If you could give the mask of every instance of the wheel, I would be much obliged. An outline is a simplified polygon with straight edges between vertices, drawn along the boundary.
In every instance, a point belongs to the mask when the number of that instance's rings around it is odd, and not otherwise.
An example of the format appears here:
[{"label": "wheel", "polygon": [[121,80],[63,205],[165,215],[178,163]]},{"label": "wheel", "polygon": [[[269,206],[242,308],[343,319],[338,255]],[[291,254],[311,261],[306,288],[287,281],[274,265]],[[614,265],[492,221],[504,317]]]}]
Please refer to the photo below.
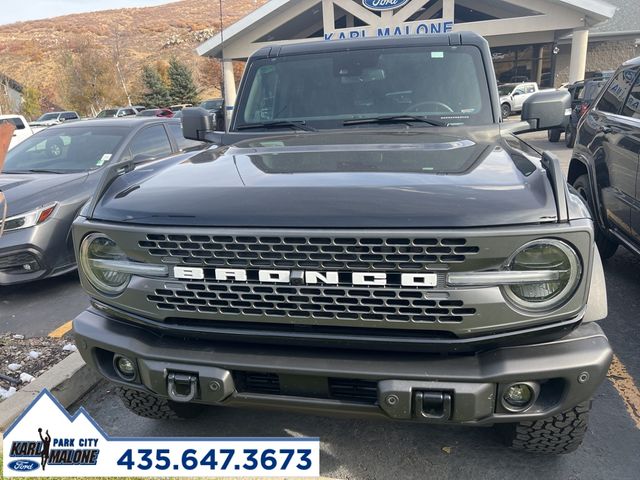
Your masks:
[{"label": "wheel", "polygon": [[570,125],[569,125],[566,130],[565,135],[565,144],[567,148],[573,148],[575,144],[575,132],[572,126]]},{"label": "wheel", "polygon": [[553,129],[548,129],[547,132],[549,142],[555,143],[559,142],[562,131],[558,128],[551,128]]},{"label": "wheel", "polygon": [[[612,239],[596,224],[595,227],[595,238],[598,249],[603,260],[610,258],[615,254],[618,247],[618,243]],[[592,189],[591,191],[589,176],[585,174],[579,177],[573,182],[573,186],[580,196],[586,201],[595,223],[595,204],[592,197]]]},{"label": "wheel", "polygon": [[119,397],[126,408],[139,416],[152,419],[185,419],[194,418],[201,414],[206,408],[204,405],[191,403],[179,403],[145,392],[133,389],[122,387],[117,387],[116,392]]},{"label": "wheel", "polygon": [[501,106],[502,117],[503,119],[507,119],[511,114],[511,108],[509,104],[507,103],[503,103]]},{"label": "wheel", "polygon": [[565,454],[575,451],[582,443],[587,430],[591,401],[579,404],[573,408],[560,413],[554,416],[538,420],[521,422],[516,424],[504,425],[503,430],[504,439],[511,448],[531,453],[544,454]]}]

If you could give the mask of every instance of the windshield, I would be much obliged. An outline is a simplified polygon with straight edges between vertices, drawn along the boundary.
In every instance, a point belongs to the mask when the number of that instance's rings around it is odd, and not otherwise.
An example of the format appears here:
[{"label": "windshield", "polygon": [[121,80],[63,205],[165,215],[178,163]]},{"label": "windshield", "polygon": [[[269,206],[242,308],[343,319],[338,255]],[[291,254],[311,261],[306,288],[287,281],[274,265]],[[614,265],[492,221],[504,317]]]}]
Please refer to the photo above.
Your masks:
[{"label": "windshield", "polygon": [[240,130],[249,126],[277,122],[303,122],[314,128],[341,128],[345,121],[378,117],[410,115],[432,118],[450,125],[486,124],[493,122],[489,90],[480,52],[475,46],[440,46],[435,47],[397,47],[382,49],[362,49],[349,51],[285,56],[278,58],[259,60],[252,63],[247,80],[249,86],[240,100],[234,127]]},{"label": "windshield", "polygon": [[511,94],[513,90],[513,86],[511,85],[500,85],[502,86],[498,86],[498,91],[500,96],[506,96]]},{"label": "windshield", "polygon": [[97,116],[97,118],[114,117],[117,115],[118,110],[114,109],[107,109],[109,110],[104,110],[100,112]]},{"label": "windshield", "polygon": [[68,173],[92,170],[102,166],[111,160],[113,155],[128,133],[128,129],[121,127],[98,127],[94,125],[90,127],[74,127],[47,129],[33,136],[19,144],[7,154],[4,173],[13,173],[35,171],[50,171],[54,173]]},{"label": "windshield", "polygon": [[57,120],[59,115],[58,113],[47,113],[38,118],[37,121],[42,121]]}]

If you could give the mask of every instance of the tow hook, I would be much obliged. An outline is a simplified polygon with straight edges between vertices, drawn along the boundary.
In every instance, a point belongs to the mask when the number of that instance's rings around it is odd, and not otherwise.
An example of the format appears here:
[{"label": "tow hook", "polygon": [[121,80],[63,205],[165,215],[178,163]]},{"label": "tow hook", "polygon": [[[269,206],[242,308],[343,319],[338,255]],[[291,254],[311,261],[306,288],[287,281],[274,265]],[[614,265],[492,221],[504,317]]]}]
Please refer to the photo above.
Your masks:
[{"label": "tow hook", "polygon": [[168,392],[169,397],[174,401],[184,403],[190,402],[194,400],[196,396],[198,379],[197,375],[178,373],[169,373],[167,378]]},{"label": "tow hook", "polygon": [[418,418],[422,418],[436,420],[441,420],[445,421],[450,419],[452,410],[452,397],[450,393],[431,391],[419,391],[415,393],[414,400],[414,415]]}]

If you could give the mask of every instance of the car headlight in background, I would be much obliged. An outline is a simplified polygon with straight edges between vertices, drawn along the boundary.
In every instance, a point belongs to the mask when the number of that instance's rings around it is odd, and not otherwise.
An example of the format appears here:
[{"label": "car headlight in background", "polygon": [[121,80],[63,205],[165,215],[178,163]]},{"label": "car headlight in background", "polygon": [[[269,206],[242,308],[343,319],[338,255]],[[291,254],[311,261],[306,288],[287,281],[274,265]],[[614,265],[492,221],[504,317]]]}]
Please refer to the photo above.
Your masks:
[{"label": "car headlight in background", "polygon": [[573,294],[581,278],[582,269],[579,257],[573,248],[564,242],[554,239],[540,239],[525,244],[516,251],[499,271],[450,273],[447,277],[447,283],[452,286],[501,286],[506,297],[517,307],[530,310],[547,310],[561,305]]},{"label": "car headlight in background", "polygon": [[579,282],[582,271],[581,264],[577,254],[574,249],[562,241],[551,239],[541,239],[529,243],[520,248],[509,260],[505,269],[511,272],[549,272],[549,277],[534,282],[505,285],[505,293],[515,304],[527,309],[539,310],[552,308],[562,303],[572,295]]},{"label": "car headlight in background", "polygon": [[7,218],[4,224],[4,232],[28,228],[35,226],[44,222],[51,217],[57,207],[57,203],[53,203],[39,208],[26,213]]},{"label": "car headlight in background", "polygon": [[160,277],[168,275],[168,267],[163,265],[150,265],[131,261],[115,242],[105,235],[98,233],[93,233],[84,238],[80,246],[79,259],[80,266],[90,282],[97,290],[110,295],[116,295],[122,293],[127,287],[133,275]]}]

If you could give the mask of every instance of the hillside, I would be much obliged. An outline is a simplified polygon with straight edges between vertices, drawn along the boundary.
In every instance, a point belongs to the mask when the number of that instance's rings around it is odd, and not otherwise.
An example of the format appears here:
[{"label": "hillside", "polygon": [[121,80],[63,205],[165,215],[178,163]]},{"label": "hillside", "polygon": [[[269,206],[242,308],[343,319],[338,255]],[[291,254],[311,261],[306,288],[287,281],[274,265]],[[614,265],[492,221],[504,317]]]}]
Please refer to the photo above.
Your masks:
[{"label": "hillside", "polygon": [[[105,57],[112,58],[115,45],[119,45],[119,63],[128,88],[134,94],[139,91],[140,71],[142,65],[167,60],[174,56],[191,67],[204,97],[214,95],[219,84],[219,70],[215,62],[198,57],[194,50],[196,46],[218,32],[220,23],[217,2],[210,0],[182,0],[177,2],[154,7],[124,9],[69,15],[50,19],[16,23],[0,27],[0,71],[26,86],[36,88],[43,96],[43,106],[54,104],[65,106],[62,81],[65,61],[84,47],[100,53]],[[227,27],[263,4],[268,0],[223,0],[223,25]]]}]

